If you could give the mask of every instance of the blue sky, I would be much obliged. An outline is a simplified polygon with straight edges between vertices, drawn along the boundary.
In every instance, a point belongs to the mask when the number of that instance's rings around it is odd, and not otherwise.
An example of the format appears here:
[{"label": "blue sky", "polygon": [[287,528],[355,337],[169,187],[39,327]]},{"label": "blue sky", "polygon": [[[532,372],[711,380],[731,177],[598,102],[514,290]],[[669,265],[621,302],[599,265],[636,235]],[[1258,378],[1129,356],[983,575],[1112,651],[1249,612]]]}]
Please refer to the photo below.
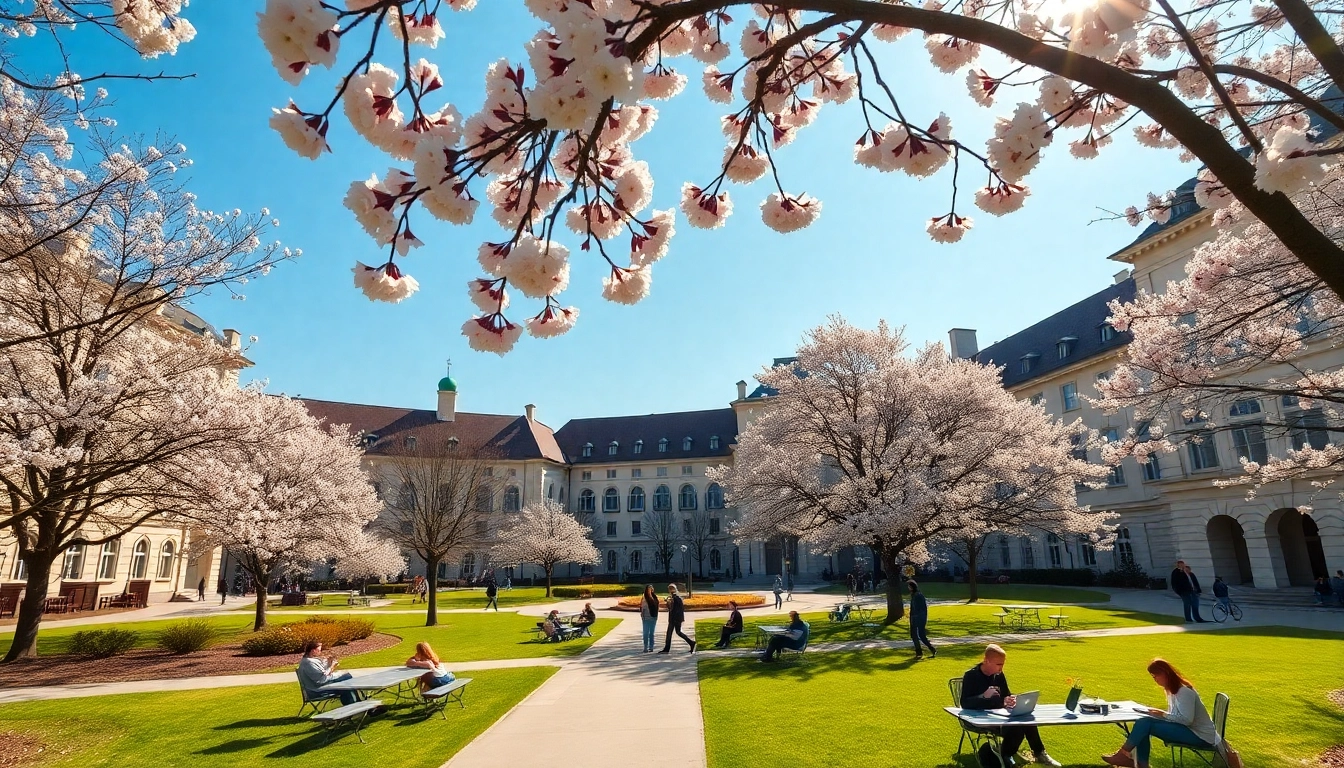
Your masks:
[{"label": "blue sky", "polygon": [[[340,202],[349,183],[393,164],[337,120],[329,138],[334,152],[315,162],[298,157],[266,125],[271,110],[294,98],[307,109],[325,102],[336,77],[320,69],[296,90],[277,77],[254,29],[261,0],[217,0],[191,4],[187,14],[200,33],[175,56],[143,62],[96,35],[74,37],[75,71],[196,73],[188,82],[111,83],[119,131],[173,136],[190,149],[192,186],[205,208],[269,209],[283,223],[276,235],[305,254],[248,286],[244,303],[222,297],[199,300],[192,308],[216,325],[261,338],[248,353],[273,391],[333,400],[433,408],[435,385],[450,357],[463,411],[521,414],[526,402],[539,405],[539,419],[556,426],[571,418],[722,407],[735,396],[734,383],[795,348],[803,333],[835,312],[868,327],[880,319],[905,328],[912,343],[945,339],[949,327],[976,328],[983,347],[1105,287],[1124,265],[1105,258],[1138,235],[1122,221],[1095,221],[1153,192],[1173,188],[1194,171],[1169,152],[1143,149],[1126,136],[1091,161],[1074,161],[1060,136],[1028,182],[1034,191],[1024,210],[997,220],[965,202],[977,225],[959,245],[936,245],[923,233],[927,218],[946,212],[950,184],[946,171],[927,181],[862,169],[852,163],[852,147],[863,126],[853,105],[827,107],[814,125],[778,154],[786,189],[820,197],[825,211],[808,230],[781,236],[762,225],[756,206],[771,191],[763,184],[732,188],[736,211],[724,229],[703,233],[680,221],[670,254],[655,267],[652,296],[634,307],[610,304],[599,297],[603,267],[578,253],[565,301],[582,309],[577,327],[559,340],[524,340],[505,358],[470,351],[458,329],[471,312],[465,282],[478,275],[476,246],[500,234],[484,209],[470,228],[432,224],[422,215],[414,231],[427,243],[403,264],[421,283],[421,292],[399,305],[369,303],[352,285],[350,269],[357,259],[377,264],[379,251]],[[699,68],[689,59],[681,67],[693,80],[683,96],[658,104],[662,119],[634,150],[654,170],[654,207],[674,206],[682,181],[706,182],[716,174],[723,144],[717,121],[723,110],[698,91]],[[500,56],[523,61],[522,44],[538,26],[519,1],[495,2],[444,19],[448,36],[430,56],[446,73],[446,96],[467,116],[480,105],[484,67]],[[1010,111],[1012,100],[985,111],[965,96],[964,75],[942,76],[929,65],[918,34],[888,47],[886,74],[911,119],[929,123],[943,109],[953,118],[954,134],[980,145],[996,115]]]}]

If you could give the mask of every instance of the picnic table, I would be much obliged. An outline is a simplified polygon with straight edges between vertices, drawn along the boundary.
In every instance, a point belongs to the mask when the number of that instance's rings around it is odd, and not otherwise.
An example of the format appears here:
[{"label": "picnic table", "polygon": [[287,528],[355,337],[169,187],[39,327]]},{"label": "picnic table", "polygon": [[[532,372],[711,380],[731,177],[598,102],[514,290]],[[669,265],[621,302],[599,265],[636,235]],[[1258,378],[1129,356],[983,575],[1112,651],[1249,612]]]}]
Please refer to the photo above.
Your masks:
[{"label": "picnic table", "polygon": [[847,601],[837,605],[836,613],[841,613],[847,606],[851,614],[857,614],[861,621],[866,622],[871,618],[875,611],[871,604],[854,601]]},{"label": "picnic table", "polygon": [[1002,626],[1007,626],[1019,629],[1026,629],[1028,624],[1033,621],[1038,629],[1043,627],[1040,611],[1049,609],[1053,606],[1039,605],[1000,605],[1001,613],[997,615]]},{"label": "picnic table", "polygon": [[[984,710],[963,709],[958,707],[944,707],[944,711],[957,718],[965,724],[982,729],[997,729],[1009,725],[1033,725],[1038,727],[1115,724],[1128,736],[1130,729],[1129,724],[1149,716],[1134,709],[1143,706],[1133,701],[1109,702],[1109,714],[1084,714],[1080,711],[1070,713],[1063,704],[1038,704],[1031,714],[1011,718],[993,715]],[[1001,761],[1007,756],[1000,754]]]},{"label": "picnic table", "polygon": [[415,702],[418,688],[418,679],[428,671],[420,668],[411,668],[405,666],[354,677],[348,680],[329,683],[318,688],[317,693],[330,693],[342,691],[356,691],[365,698],[387,690],[392,697],[394,704],[404,702]]},{"label": "picnic table", "polygon": [[789,627],[774,625],[757,625],[758,633],[755,647],[759,650],[767,647],[770,637],[783,634],[789,631]]},{"label": "picnic table", "polygon": [[367,596],[363,596],[353,592],[348,598],[348,606],[355,606],[368,607],[370,604],[371,598]]}]

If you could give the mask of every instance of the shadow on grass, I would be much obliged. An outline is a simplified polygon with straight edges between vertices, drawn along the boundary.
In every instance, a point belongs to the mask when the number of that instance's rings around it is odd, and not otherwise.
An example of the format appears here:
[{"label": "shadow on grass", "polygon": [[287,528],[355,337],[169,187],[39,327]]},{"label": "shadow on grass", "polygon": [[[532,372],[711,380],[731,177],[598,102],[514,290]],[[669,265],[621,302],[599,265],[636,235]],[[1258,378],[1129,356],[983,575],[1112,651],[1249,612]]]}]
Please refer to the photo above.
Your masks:
[{"label": "shadow on grass", "polygon": [[273,718],[256,718],[227,723],[215,726],[214,730],[232,730],[246,728],[256,728],[275,727],[293,724],[306,721],[306,717],[277,717]]},{"label": "shadow on grass", "polygon": [[234,739],[196,751],[201,755],[212,755],[229,754],[251,750],[266,746],[272,743],[276,737],[262,737],[247,739]]}]

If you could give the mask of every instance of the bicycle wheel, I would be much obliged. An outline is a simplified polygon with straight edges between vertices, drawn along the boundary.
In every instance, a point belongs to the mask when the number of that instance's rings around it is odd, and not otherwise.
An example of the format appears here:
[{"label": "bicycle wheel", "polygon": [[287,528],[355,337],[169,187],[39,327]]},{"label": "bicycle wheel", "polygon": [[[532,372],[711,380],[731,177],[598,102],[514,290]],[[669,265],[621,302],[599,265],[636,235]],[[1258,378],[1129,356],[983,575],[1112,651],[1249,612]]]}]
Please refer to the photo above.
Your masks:
[{"label": "bicycle wheel", "polygon": [[1237,604],[1233,603],[1231,605],[1231,614],[1235,621],[1239,621],[1243,618],[1243,613]]},{"label": "bicycle wheel", "polygon": [[1212,615],[1215,622],[1219,623],[1223,623],[1228,616],[1228,612],[1221,603],[1215,603],[1212,610]]}]

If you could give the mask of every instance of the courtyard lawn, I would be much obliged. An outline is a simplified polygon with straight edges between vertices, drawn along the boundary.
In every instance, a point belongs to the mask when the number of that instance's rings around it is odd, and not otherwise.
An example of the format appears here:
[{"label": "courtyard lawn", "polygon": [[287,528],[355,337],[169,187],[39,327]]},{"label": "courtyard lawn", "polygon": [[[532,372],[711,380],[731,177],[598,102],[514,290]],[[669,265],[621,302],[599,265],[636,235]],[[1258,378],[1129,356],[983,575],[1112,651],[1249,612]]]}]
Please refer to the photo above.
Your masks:
[{"label": "courtyard lawn", "polygon": [[473,671],[464,709],[449,705],[446,723],[437,713],[427,719],[411,708],[394,708],[389,714],[372,718],[361,733],[368,744],[362,744],[346,730],[326,746],[316,723],[294,717],[299,705],[297,686],[291,684],[121,695],[3,705],[0,710],[3,729],[44,743],[43,757],[32,765],[47,768],[144,765],[201,768],[247,765],[341,768],[382,764],[410,768],[437,768],[553,674],[554,666]]},{"label": "courtyard lawn", "polygon": [[[533,641],[536,618],[511,613],[487,614],[441,614],[437,627],[425,627],[423,614],[386,614],[366,613],[358,616],[373,621],[379,632],[403,638],[401,643],[385,649],[349,657],[341,662],[345,668],[353,668],[401,664],[413,653],[416,641],[428,641],[447,662],[578,655],[619,622],[614,619],[599,619],[592,629],[593,638],[581,638],[561,643],[545,643]],[[112,625],[43,628],[39,634],[38,647],[39,655],[51,655],[65,652],[74,633],[81,630],[105,629]],[[233,615],[208,617],[209,621],[221,630],[215,644],[239,643],[251,633],[252,619]],[[153,621],[119,623],[115,627],[138,632],[137,647],[153,647],[160,632],[176,620]],[[272,621],[271,626],[304,619],[295,616]],[[11,635],[0,634],[0,645],[6,646]]]},{"label": "courtyard lawn", "polygon": [[[546,598],[544,587],[516,587],[511,590],[498,590],[498,604],[500,608],[507,608],[561,602],[564,598]],[[483,588],[471,589],[455,589],[438,593],[438,604],[441,609],[483,609],[487,601]],[[382,606],[382,609],[424,609],[424,603],[412,602],[417,596],[406,594],[389,594],[385,595],[368,595],[373,600],[391,600],[391,605]],[[348,605],[348,592],[323,594],[322,610],[348,609],[355,613],[365,608],[353,608]],[[293,611],[312,610],[318,606],[285,606],[268,608],[268,613],[272,611],[289,612]],[[234,609],[240,611],[253,611],[251,604]]]},{"label": "courtyard lawn", "polygon": [[[705,656],[698,663],[709,768],[732,768],[749,752],[753,765],[828,766],[848,763],[878,766],[974,766],[971,755],[956,756],[960,728],[941,708],[951,704],[948,682],[979,661],[982,648],[947,646],[935,659],[916,662],[907,653],[880,651],[808,654],[801,660],[769,666],[750,659]],[[1273,627],[1210,632],[1025,642],[1008,645],[1007,674],[1015,691],[1041,689],[1043,702],[1062,702],[1067,692],[1066,677],[1082,677],[1085,693],[1113,700],[1132,699],[1153,706],[1164,706],[1163,695],[1144,670],[1153,656],[1165,656],[1192,680],[1210,709],[1217,691],[1231,696],[1227,735],[1248,766],[1310,765],[1323,750],[1344,740],[1344,711],[1327,701],[1327,692],[1341,685],[1336,662],[1344,635]],[[1042,735],[1050,754],[1067,766],[1099,766],[1098,756],[1119,746],[1123,734],[1113,726],[1045,728]],[[1155,742],[1153,766],[1167,767],[1170,754]]]},{"label": "courtyard lawn", "polygon": [[[1102,603],[1111,601],[1108,593],[1080,588],[1043,585],[982,583],[978,585],[978,598],[983,601],[1035,603]],[[930,600],[959,600],[964,601],[969,599],[969,588],[967,584],[939,582],[920,582],[920,589]],[[833,594],[842,596],[847,594],[847,585],[841,582],[813,590],[820,594]],[[885,599],[885,592],[867,592],[863,597],[874,599]]]}]

